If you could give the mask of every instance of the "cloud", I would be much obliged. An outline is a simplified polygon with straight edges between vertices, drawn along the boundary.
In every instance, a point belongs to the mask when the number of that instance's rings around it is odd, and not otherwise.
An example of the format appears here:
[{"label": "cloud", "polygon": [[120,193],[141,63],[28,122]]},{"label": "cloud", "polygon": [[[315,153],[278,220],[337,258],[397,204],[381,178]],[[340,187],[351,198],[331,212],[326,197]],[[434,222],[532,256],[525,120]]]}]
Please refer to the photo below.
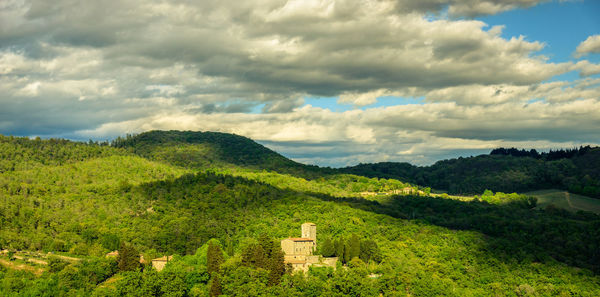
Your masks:
[{"label": "cloud", "polygon": [[[335,165],[364,161],[407,160],[424,163],[455,152],[468,152],[508,143],[525,144],[529,141],[547,146],[596,141],[590,127],[598,127],[598,80],[590,77],[571,82],[546,82],[557,75],[577,70],[582,77],[599,74],[598,65],[587,61],[552,63],[539,53],[546,44],[520,36],[502,38],[502,26],[491,27],[470,17],[537,5],[546,1],[524,0],[364,0],[252,0],[239,2],[217,1],[83,1],[5,0],[0,5],[0,133],[102,139],[153,129],[184,129],[232,132],[262,141],[304,161]],[[338,97],[338,103],[362,108],[343,112],[310,106],[301,98]],[[366,108],[384,96],[423,98],[423,104]],[[593,53],[591,37],[578,47],[578,54]]]},{"label": "cloud", "polygon": [[301,106],[305,103],[303,98],[299,98],[295,100],[287,100],[277,101],[273,103],[270,103],[264,106],[263,111],[263,112],[270,113],[280,113],[291,112],[292,110]]},{"label": "cloud", "polygon": [[347,92],[340,94],[337,102],[341,104],[351,104],[357,106],[364,106],[372,104],[377,102],[377,98],[387,95],[391,95],[389,91],[384,89],[383,89],[362,93]]},{"label": "cloud", "polygon": [[[597,127],[600,123],[600,103],[597,89],[600,79],[585,79],[573,84],[561,83],[543,84],[526,92],[522,91],[524,98],[491,105],[460,105],[453,102],[430,103],[371,108],[341,112],[310,106],[295,109],[288,113],[258,114],[191,114],[183,112],[170,112],[136,120],[102,125],[97,128],[76,132],[82,135],[92,135],[99,138],[135,131],[140,132],[152,129],[181,129],[219,131],[240,134],[254,139],[296,160],[321,165],[339,166],[367,162],[391,160],[396,161],[407,161],[420,164],[430,164],[438,159],[463,154],[483,153],[500,146],[546,149],[573,146],[597,142]],[[544,100],[532,102],[528,99],[543,91],[571,98],[569,99],[548,101]]]},{"label": "cloud", "polygon": [[590,62],[586,60],[582,60],[573,65],[573,69],[579,70],[580,72],[580,76],[589,76],[593,75],[598,74],[600,73],[600,65],[598,64],[590,63]]},{"label": "cloud", "polygon": [[448,13],[453,16],[461,16],[472,17],[482,15],[491,15],[517,8],[525,8],[549,1],[537,0],[423,0],[419,1],[411,0],[396,0],[398,10],[402,11],[431,12],[439,12],[446,8],[448,9]]},{"label": "cloud", "polygon": [[[154,71],[177,64],[196,69],[198,76],[220,80],[221,94],[234,97],[238,94],[227,94],[224,88],[240,92],[244,97],[291,98],[293,94],[307,94],[319,96],[333,96],[343,93],[365,93],[408,86],[434,87],[477,83],[484,84],[508,82],[519,84],[538,82],[565,71],[563,66],[549,63],[531,54],[543,48],[543,44],[518,38],[506,40],[498,36],[498,29],[484,31],[485,23],[472,20],[431,20],[420,14],[399,14],[396,9],[400,6],[410,7],[417,1],[401,1],[393,5],[385,1],[250,1],[246,5],[219,4],[212,2],[198,4],[167,2],[128,1],[123,7],[121,0],[89,5],[78,2],[57,1],[50,7],[43,1],[33,1],[28,5],[15,6],[13,13],[22,15],[0,35],[0,40],[11,37],[29,41],[20,45],[26,56],[33,58],[32,51],[40,52],[41,59],[75,67],[62,67],[63,71],[87,75],[89,71],[98,71],[95,75],[119,71],[119,76],[132,75],[131,79],[144,83],[149,79],[139,71],[144,70]],[[513,5],[531,5],[531,1],[514,1]],[[447,2],[452,7],[460,4]],[[14,41],[1,44],[15,45]]]},{"label": "cloud", "polygon": [[591,36],[590,36],[584,41],[579,44],[576,49],[574,56],[578,58],[586,55],[592,53],[600,53],[600,35],[593,35]]}]

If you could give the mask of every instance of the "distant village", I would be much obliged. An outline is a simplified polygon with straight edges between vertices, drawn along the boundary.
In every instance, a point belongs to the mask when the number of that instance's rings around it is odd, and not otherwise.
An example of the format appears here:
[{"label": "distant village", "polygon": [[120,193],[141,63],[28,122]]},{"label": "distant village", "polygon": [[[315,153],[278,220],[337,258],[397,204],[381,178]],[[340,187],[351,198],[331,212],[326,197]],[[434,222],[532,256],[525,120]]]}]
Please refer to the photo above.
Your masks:
[{"label": "distant village", "polygon": [[358,193],[363,197],[376,196],[402,195],[422,195],[426,194],[424,191],[409,187],[404,187],[406,188],[392,190],[387,192],[374,192],[366,191]]}]

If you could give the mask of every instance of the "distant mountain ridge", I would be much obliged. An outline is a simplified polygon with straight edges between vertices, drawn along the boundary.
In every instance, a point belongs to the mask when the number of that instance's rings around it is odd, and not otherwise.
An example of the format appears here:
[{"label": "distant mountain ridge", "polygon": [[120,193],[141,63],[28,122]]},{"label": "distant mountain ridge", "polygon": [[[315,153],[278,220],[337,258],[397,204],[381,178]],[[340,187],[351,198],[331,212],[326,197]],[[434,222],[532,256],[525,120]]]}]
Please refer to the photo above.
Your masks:
[{"label": "distant mountain ridge", "polygon": [[548,153],[538,153],[533,150],[529,151],[513,149],[495,149],[490,154],[464,158],[462,157],[439,161],[430,166],[420,167],[405,163],[388,162],[356,165],[339,169],[342,172],[370,177],[392,178],[445,190],[453,194],[478,194],[487,189],[505,192],[518,192],[557,187],[575,193],[593,197],[600,198],[600,147],[587,147],[577,149],[552,151]]}]

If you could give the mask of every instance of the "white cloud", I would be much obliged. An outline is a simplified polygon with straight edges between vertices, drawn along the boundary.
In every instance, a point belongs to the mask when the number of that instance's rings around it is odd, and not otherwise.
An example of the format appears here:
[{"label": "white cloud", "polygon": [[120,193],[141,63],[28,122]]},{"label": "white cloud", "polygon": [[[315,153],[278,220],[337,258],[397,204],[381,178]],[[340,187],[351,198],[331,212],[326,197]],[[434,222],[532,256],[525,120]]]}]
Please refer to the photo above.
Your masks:
[{"label": "white cloud", "polygon": [[600,64],[593,64],[586,60],[582,60],[573,65],[573,69],[579,70],[581,76],[589,76],[593,75],[598,74],[600,73]]},{"label": "white cloud", "polygon": [[581,42],[577,47],[574,55],[575,57],[579,57],[592,53],[600,53],[600,35],[593,35],[588,37],[585,41]]},{"label": "white cloud", "polygon": [[391,95],[389,91],[384,89],[379,89],[381,90],[377,90],[363,93],[345,92],[339,95],[337,102],[343,104],[352,104],[356,106],[364,106],[372,104],[377,102],[377,98],[382,96]]},{"label": "white cloud", "polygon": [[[597,134],[588,127],[598,127],[599,79],[587,78],[572,82],[543,82],[557,75],[576,70],[584,77],[599,73],[598,65],[588,61],[552,63],[539,54],[546,44],[521,37],[506,39],[501,36],[502,26],[489,28],[486,23],[467,18],[535,5],[545,1],[527,0],[321,0],[299,1],[274,0],[226,1],[77,1],[11,0],[0,2],[0,94],[1,118],[0,133],[105,138],[152,129],[198,129],[238,133],[265,142],[297,155],[299,159],[334,164],[363,161],[404,160],[426,163],[457,150],[479,150],[506,143],[550,145],[590,141]],[[341,112],[305,105],[304,97],[338,97],[339,104],[350,104],[364,109]],[[364,108],[385,95],[424,99],[424,103],[378,108]],[[594,53],[596,37],[590,37],[578,47],[577,54]],[[445,11],[460,18],[445,18]],[[305,154],[294,147],[307,147]]]},{"label": "white cloud", "polygon": [[[173,111],[133,121],[106,124],[92,130],[80,131],[80,135],[93,135],[100,138],[135,131],[140,132],[152,129],[182,129],[219,131],[240,134],[262,142],[291,157],[297,156],[297,160],[336,166],[367,162],[391,160],[429,164],[442,157],[447,157],[458,152],[484,152],[500,146],[546,149],[573,146],[598,141],[596,128],[600,123],[600,101],[596,98],[568,100],[525,102],[518,100],[489,105],[459,105],[453,102],[416,104],[340,112],[309,106],[302,107],[288,113],[264,114],[191,114]],[[564,93],[581,91],[600,82],[587,79],[574,84],[556,84],[539,88],[553,91],[557,89]],[[531,90],[532,94],[539,90]]]}]

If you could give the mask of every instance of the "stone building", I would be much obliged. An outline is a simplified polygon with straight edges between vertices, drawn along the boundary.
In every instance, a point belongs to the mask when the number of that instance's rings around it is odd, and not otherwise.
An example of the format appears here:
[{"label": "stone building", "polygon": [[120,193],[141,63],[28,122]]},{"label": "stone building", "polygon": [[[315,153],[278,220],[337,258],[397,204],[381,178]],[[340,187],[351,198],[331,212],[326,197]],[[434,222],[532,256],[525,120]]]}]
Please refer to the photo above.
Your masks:
[{"label": "stone building", "polygon": [[316,237],[316,224],[312,223],[305,223],[301,225],[301,231],[302,237],[296,238],[286,238],[281,241],[281,247],[284,253],[284,261],[286,264],[290,264],[294,271],[308,271],[309,267],[313,265],[318,266],[330,266],[335,267],[337,259],[336,257],[325,258],[318,255],[313,255],[316,249],[317,240]]},{"label": "stone building", "polygon": [[152,266],[158,271],[159,271],[163,270],[167,263],[172,260],[173,256],[163,256],[163,257],[152,259],[151,264],[152,262]]}]

